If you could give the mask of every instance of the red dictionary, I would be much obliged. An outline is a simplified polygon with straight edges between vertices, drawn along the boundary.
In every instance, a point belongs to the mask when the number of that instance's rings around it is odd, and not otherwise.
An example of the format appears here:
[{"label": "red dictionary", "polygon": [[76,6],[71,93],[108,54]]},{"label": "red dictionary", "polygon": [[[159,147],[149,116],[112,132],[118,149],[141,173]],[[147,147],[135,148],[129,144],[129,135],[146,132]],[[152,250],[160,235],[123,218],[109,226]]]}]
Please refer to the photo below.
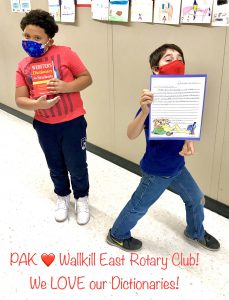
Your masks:
[{"label": "red dictionary", "polygon": [[54,67],[52,63],[35,63],[31,64],[31,72],[33,85],[33,89],[34,97],[39,97],[45,95],[49,95],[53,94],[47,89],[47,84],[49,80],[55,77]]}]

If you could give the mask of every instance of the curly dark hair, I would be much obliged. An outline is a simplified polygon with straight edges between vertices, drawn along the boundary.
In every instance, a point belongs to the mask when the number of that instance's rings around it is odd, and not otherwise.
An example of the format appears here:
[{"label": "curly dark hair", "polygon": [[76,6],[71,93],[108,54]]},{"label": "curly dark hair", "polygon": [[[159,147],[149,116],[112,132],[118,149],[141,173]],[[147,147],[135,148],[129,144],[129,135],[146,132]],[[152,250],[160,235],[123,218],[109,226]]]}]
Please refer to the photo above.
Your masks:
[{"label": "curly dark hair", "polygon": [[44,29],[45,33],[51,38],[53,38],[55,34],[56,33],[57,33],[59,28],[55,21],[53,16],[52,16],[47,12],[43,10],[39,9],[35,9],[37,10],[32,10],[23,17],[20,23],[20,26],[23,31],[27,25],[33,25],[38,26]]},{"label": "curly dark hair", "polygon": [[181,48],[174,44],[164,44],[158,48],[154,51],[152,52],[149,58],[149,61],[151,69],[154,67],[158,67],[158,63],[165,53],[167,49],[170,49],[175,50],[180,53],[181,56],[184,63],[185,63],[183,51],[182,52]]}]

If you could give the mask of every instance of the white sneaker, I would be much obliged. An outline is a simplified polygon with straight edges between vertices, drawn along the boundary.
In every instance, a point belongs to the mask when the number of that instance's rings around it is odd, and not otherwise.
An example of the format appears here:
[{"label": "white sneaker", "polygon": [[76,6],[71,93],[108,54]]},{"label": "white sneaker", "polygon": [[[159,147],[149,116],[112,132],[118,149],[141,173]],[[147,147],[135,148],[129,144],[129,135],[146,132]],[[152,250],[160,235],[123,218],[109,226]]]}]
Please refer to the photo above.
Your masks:
[{"label": "white sneaker", "polygon": [[59,196],[58,194],[58,197],[55,211],[54,215],[57,222],[61,222],[66,220],[68,216],[68,212],[70,203],[70,195],[64,196]]},{"label": "white sneaker", "polygon": [[90,218],[88,202],[88,196],[84,196],[86,197],[80,197],[79,199],[75,199],[75,209],[77,222],[80,226],[81,225],[87,224]]}]

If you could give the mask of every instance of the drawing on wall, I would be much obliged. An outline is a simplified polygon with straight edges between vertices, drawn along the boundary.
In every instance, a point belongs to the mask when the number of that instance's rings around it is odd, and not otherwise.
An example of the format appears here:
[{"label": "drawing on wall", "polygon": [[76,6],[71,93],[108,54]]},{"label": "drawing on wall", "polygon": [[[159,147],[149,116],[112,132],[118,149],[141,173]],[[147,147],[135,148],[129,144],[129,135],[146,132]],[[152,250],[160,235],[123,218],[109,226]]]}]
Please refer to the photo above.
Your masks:
[{"label": "drawing on wall", "polygon": [[212,21],[212,26],[229,26],[229,1],[227,0],[214,0],[213,8]]},{"label": "drawing on wall", "polygon": [[106,21],[108,20],[109,10],[109,0],[92,0],[91,5],[91,11],[92,19],[94,19]]},{"label": "drawing on wall", "polygon": [[169,24],[179,24],[181,0],[155,0],[154,11],[154,17],[153,21],[154,23]]},{"label": "drawing on wall", "polygon": [[184,23],[211,23],[212,12],[213,0],[182,0],[181,17],[180,23]]},{"label": "drawing on wall", "polygon": [[11,11],[14,12],[21,12],[21,10],[20,1],[18,0],[11,0]]},{"label": "drawing on wall", "polygon": [[74,23],[75,21],[75,1],[73,0],[62,0],[61,9],[61,22],[70,22]]},{"label": "drawing on wall", "polygon": [[31,1],[29,0],[20,0],[21,10],[23,12],[27,12],[31,11]]},{"label": "drawing on wall", "polygon": [[109,21],[122,22],[128,22],[129,4],[129,0],[127,1],[118,1],[110,0],[109,7]]},{"label": "drawing on wall", "polygon": [[92,0],[77,0],[77,6],[86,7],[92,6],[91,5]]},{"label": "drawing on wall", "polygon": [[131,3],[131,21],[134,22],[152,22],[153,14],[153,1],[151,0],[132,0]]},{"label": "drawing on wall", "polygon": [[48,0],[49,13],[53,16],[56,22],[60,22],[61,18],[60,5],[59,0]]}]

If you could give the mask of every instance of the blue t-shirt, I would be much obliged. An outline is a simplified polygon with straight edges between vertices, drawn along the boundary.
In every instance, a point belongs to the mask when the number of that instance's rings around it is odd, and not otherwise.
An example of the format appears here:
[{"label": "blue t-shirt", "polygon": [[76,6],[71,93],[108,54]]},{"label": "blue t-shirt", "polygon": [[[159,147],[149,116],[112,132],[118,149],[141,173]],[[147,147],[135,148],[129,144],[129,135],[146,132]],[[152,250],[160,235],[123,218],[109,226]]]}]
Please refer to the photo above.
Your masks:
[{"label": "blue t-shirt", "polygon": [[[148,134],[149,126],[149,114],[145,121],[145,128],[144,126],[145,131],[146,143],[146,150],[144,155],[140,162],[140,166],[143,172],[154,175],[161,176],[173,176],[177,174],[183,167],[185,163],[183,156],[179,155],[179,153],[182,149],[184,142],[183,140],[149,140],[148,138],[149,132]],[[141,108],[136,115],[140,114]]]}]

